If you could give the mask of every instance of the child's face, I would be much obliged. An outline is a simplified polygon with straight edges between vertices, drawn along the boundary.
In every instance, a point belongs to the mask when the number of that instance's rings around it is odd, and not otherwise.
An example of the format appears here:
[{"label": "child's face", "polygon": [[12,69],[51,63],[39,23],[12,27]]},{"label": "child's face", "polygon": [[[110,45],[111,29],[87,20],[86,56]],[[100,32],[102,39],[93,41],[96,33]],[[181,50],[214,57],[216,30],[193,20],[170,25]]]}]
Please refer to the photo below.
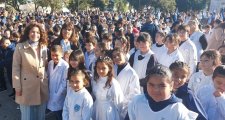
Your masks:
[{"label": "child's face", "polygon": [[147,83],[147,91],[149,95],[150,96],[154,99],[153,100],[157,102],[169,99],[171,95],[171,92],[173,88],[173,86],[172,82],[169,81],[167,77],[157,76],[159,75],[154,75],[152,76],[151,76]]},{"label": "child's face", "polygon": [[10,40],[6,40],[2,43],[2,47],[5,49],[11,44]]},{"label": "child's face", "polygon": [[139,46],[140,51],[144,53],[148,52],[148,51],[150,47],[150,43],[148,42],[143,42],[141,41],[137,43],[139,43],[138,47]]},{"label": "child's face", "polygon": [[99,62],[98,61],[97,66],[96,70],[97,68],[97,72],[99,76],[100,77],[106,77],[109,72],[110,69],[109,68],[107,64],[103,62]]},{"label": "child's face", "polygon": [[101,51],[98,45],[97,45],[94,50],[95,56],[98,57],[101,55]]},{"label": "child's face", "polygon": [[167,38],[165,42],[165,46],[169,49],[167,50],[173,50],[177,48],[178,48],[178,44],[177,44],[174,42],[172,42]]},{"label": "child's face", "polygon": [[219,49],[219,51],[221,55],[225,55],[225,47],[223,47]]},{"label": "child's face", "polygon": [[64,39],[69,39],[71,36],[73,31],[71,30],[73,29],[68,29],[64,28],[62,31],[63,40]]},{"label": "child's face", "polygon": [[225,92],[225,77],[223,76],[218,76],[213,79],[214,85],[214,86],[216,89],[217,90],[223,93]]},{"label": "child's face", "polygon": [[214,67],[213,60],[205,56],[202,56],[200,59],[200,68],[204,71],[202,72],[210,70],[214,68],[213,65]]},{"label": "child's face", "polygon": [[184,30],[180,30],[179,32],[178,30],[178,33],[180,37],[181,40],[186,40],[188,37],[188,32]]},{"label": "child's face", "polygon": [[80,75],[75,75],[71,76],[69,83],[70,83],[70,87],[75,91],[77,92],[77,91],[81,90],[84,86],[84,78],[85,80],[84,76]]},{"label": "child's face", "polygon": [[187,71],[183,69],[174,69],[176,70],[172,70],[172,78],[174,82],[173,88],[176,89],[177,89],[185,84],[187,80],[188,76],[188,71]]},{"label": "child's face", "polygon": [[118,65],[122,65],[126,62],[124,54],[119,52],[113,52],[113,59],[114,63]]},{"label": "child's face", "polygon": [[73,68],[77,68],[79,63],[77,60],[72,59],[68,61],[70,62],[69,63],[72,67]]},{"label": "child's face", "polygon": [[66,62],[69,62],[69,58],[70,54],[64,54],[64,57],[63,57]]},{"label": "child's face", "polygon": [[58,64],[59,60],[62,59],[62,53],[57,51],[58,52],[52,52],[51,50],[51,59],[55,62],[53,63]]},{"label": "child's face", "polygon": [[122,48],[123,47],[121,41],[117,40],[115,42],[115,48]]},{"label": "child's face", "polygon": [[127,32],[130,33],[132,33],[132,29],[133,30],[132,26],[128,26],[127,28]]},{"label": "child's face", "polygon": [[156,35],[156,42],[159,44],[163,44],[163,40],[162,42],[163,38],[158,32]]},{"label": "child's face", "polygon": [[10,38],[10,31],[6,31],[5,33],[5,37],[8,38]]},{"label": "child's face", "polygon": [[103,41],[109,49],[110,45],[111,47],[112,41],[107,40],[103,39]]},{"label": "child's face", "polygon": [[92,52],[90,51],[94,50],[95,47],[94,46],[92,43],[85,43],[85,47],[87,51],[88,52]]}]

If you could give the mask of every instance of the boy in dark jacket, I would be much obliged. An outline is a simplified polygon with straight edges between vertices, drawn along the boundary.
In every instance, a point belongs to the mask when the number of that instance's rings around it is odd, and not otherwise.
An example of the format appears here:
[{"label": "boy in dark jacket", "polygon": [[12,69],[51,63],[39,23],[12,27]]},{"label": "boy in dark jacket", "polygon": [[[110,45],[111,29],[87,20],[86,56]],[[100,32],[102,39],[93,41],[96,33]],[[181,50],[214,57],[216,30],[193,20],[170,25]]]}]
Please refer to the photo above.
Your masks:
[{"label": "boy in dark jacket", "polygon": [[[9,82],[11,86],[12,84],[12,65],[13,55],[15,48],[16,47],[12,44],[11,43],[9,39],[7,39],[3,38],[1,41],[0,54],[0,68],[1,70],[5,70],[7,72],[5,72],[7,75],[7,79]],[[12,96],[15,94],[13,90],[13,93],[9,95]]]}]

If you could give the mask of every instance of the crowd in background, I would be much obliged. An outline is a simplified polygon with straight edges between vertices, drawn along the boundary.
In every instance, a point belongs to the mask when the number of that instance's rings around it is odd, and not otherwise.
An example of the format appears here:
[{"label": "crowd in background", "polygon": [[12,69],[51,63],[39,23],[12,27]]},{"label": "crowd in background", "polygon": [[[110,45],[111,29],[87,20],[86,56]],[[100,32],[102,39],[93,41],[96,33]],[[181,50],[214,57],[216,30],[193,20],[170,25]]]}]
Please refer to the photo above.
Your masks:
[{"label": "crowd in background", "polygon": [[[70,13],[53,13],[49,14],[40,12],[27,14],[20,12],[15,14],[2,11],[0,19],[0,91],[11,89],[13,92],[9,96],[17,102],[20,107],[22,120],[44,120],[46,110],[54,113],[57,119],[73,120],[71,119],[88,120],[128,120],[163,119],[167,118],[185,120],[195,119],[202,120],[225,120],[225,98],[225,26],[223,13],[216,13],[198,14],[194,12],[154,13],[150,11],[142,12],[125,13],[93,10]],[[10,84],[12,88],[7,88],[6,83]]]}]

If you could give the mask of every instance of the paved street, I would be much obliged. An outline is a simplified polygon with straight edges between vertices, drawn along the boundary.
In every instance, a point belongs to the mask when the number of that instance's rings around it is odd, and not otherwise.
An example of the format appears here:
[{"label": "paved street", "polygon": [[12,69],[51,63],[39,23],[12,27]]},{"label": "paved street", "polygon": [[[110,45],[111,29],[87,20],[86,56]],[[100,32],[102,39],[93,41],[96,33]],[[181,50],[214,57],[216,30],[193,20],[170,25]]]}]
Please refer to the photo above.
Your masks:
[{"label": "paved street", "polygon": [[12,98],[8,97],[9,91],[2,91],[4,92],[0,92],[0,120],[20,120],[20,110],[18,109],[16,109],[18,105],[14,102]]},{"label": "paved street", "polygon": [[[16,108],[19,106],[16,104],[12,98],[8,97],[8,94],[11,92],[9,91],[2,91],[4,92],[0,92],[0,120],[20,120],[20,110]],[[54,120],[54,115],[50,113],[46,115],[46,120]]]}]

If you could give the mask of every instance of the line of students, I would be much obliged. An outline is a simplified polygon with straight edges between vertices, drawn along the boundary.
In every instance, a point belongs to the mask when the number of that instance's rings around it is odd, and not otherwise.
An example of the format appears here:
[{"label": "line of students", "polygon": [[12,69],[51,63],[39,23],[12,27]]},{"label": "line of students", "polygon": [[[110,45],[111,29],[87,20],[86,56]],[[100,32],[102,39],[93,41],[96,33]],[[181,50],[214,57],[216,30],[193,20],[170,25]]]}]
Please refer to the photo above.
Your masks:
[{"label": "line of students", "polygon": [[[49,97],[47,108],[55,113],[58,119],[74,119],[74,117],[82,119],[111,120],[135,119],[133,120],[149,119],[149,117],[153,119],[202,119],[213,118],[214,114],[219,114],[219,119],[223,119],[224,115],[220,112],[224,110],[224,81],[225,77],[224,66],[219,66],[221,67],[216,75],[212,77],[214,82],[208,85],[216,84],[212,90],[214,95],[200,93],[201,89],[197,90],[197,94],[193,94],[187,87],[187,82],[192,70],[187,67],[189,63],[181,62],[172,59],[167,68],[158,64],[157,59],[150,48],[152,39],[148,33],[141,33],[136,39],[138,50],[129,57],[129,62],[124,38],[118,38],[116,48],[112,50],[104,43],[97,43],[96,48],[90,46],[95,44],[92,40],[86,39],[86,46],[88,50],[88,43],[90,48],[85,54],[80,49],[72,51],[70,55],[66,54],[63,47],[59,45],[52,45],[50,51],[52,60],[48,63]],[[44,68],[48,51],[36,53],[34,48],[39,47],[37,40],[39,37],[34,35],[41,32],[40,27],[33,27],[28,35],[36,41],[28,40],[18,46],[13,58],[25,59],[17,55],[23,54],[27,52],[20,53],[21,50],[31,49],[34,54],[35,58],[41,57],[45,62],[38,62],[39,64],[32,64],[33,66],[38,65],[43,67],[37,66],[43,72],[43,76],[34,76],[36,81],[43,82],[44,92],[44,101],[47,100],[47,79],[44,73]],[[31,106],[25,106],[25,101],[23,104],[18,100],[30,90],[22,91],[20,87],[29,87],[20,84],[17,72],[21,72],[15,68],[20,68],[20,63],[14,62],[14,86],[17,91],[17,102],[21,104],[21,110],[29,111],[30,108],[34,109],[39,108],[42,114],[41,118],[43,118],[45,103],[35,107]],[[203,71],[213,73],[214,68],[218,66],[220,62],[217,63],[216,60],[220,61],[220,56],[213,52],[208,55],[207,50],[200,58],[200,65]],[[94,56],[88,66],[85,66],[85,55],[91,55],[94,51]],[[205,58],[213,59],[210,64],[213,69],[208,69],[204,68],[204,62],[209,61]],[[176,43],[176,33],[167,38],[168,41],[174,40]],[[185,27],[181,27],[180,35],[188,34]],[[214,105],[213,110],[209,110],[208,105]],[[141,88],[144,87],[144,94],[140,95]],[[24,78],[23,84],[31,81]],[[205,96],[212,97],[204,102]],[[28,115],[28,112],[23,112],[23,116]],[[201,98],[200,102],[195,95]],[[174,43],[175,49],[176,50],[177,44]],[[30,103],[29,98],[25,99]],[[187,56],[191,57],[190,52],[188,55]],[[204,104],[202,104],[203,108],[201,106],[202,100]],[[32,118],[34,113],[29,117]],[[68,63],[64,61],[68,59]],[[30,92],[26,97],[30,96]],[[186,40],[182,45],[189,40]],[[188,48],[185,48],[186,53]],[[62,59],[64,53],[64,60]],[[109,57],[106,55],[113,55]],[[33,70],[32,66],[29,68]],[[168,69],[169,65],[171,70]],[[178,101],[182,100],[182,103]],[[218,104],[221,106],[216,106]],[[207,114],[203,111],[205,110]]]},{"label": "line of students", "polygon": [[[74,103],[72,105],[68,105],[68,101],[64,103],[64,107],[65,115],[63,112],[63,117],[72,119],[71,116],[78,115],[76,112],[80,110],[84,107],[87,109],[87,106],[81,106],[89,104],[88,105],[90,111],[84,110],[88,112],[86,117],[88,116],[93,119],[100,120],[120,120],[124,119],[139,120],[149,118],[146,116],[156,119],[160,119],[161,114],[162,119],[167,118],[174,117],[178,119],[196,119],[201,120],[208,119],[208,113],[206,114],[207,109],[202,105],[200,100],[192,92],[188,87],[188,79],[190,74],[190,70],[187,64],[183,62],[175,60],[170,64],[170,70],[164,66],[158,65],[156,61],[152,68],[146,74],[141,81],[140,80],[138,75],[128,62],[126,54],[121,48],[116,48],[112,51],[112,55],[113,61],[108,56],[103,56],[106,52],[103,50],[95,51],[99,56],[92,65],[94,76],[90,79],[86,79],[88,77],[79,77],[87,80],[91,83],[91,88],[89,88],[89,95],[81,97],[76,93],[84,88],[86,84],[80,89],[75,90],[76,84],[79,84],[73,82],[67,85],[67,95],[66,99],[79,98],[86,102],[90,102],[86,104]],[[80,70],[83,71],[84,76],[87,71],[84,65],[84,55],[81,50],[76,50],[71,53],[69,63],[74,69],[69,68],[68,78],[71,82],[71,77],[70,73],[76,72]],[[149,41],[147,34],[141,33],[137,40],[138,43],[144,42],[142,49],[139,43],[139,50],[134,53],[136,54],[131,55],[130,62],[136,62],[131,60],[135,58],[134,56],[140,52],[136,61],[141,61],[146,58],[150,59],[155,54],[150,54],[149,57],[145,57],[149,50],[148,44],[146,45]],[[204,67],[202,65],[204,61],[202,56],[205,56],[211,59],[212,55],[219,63],[220,58],[218,52],[210,50],[203,53],[201,57],[200,64],[203,71],[204,71]],[[140,89],[139,82],[142,82],[142,86],[146,87],[143,96],[140,98]],[[76,59],[77,56],[72,53],[80,51],[81,59]],[[221,99],[222,105],[224,100],[223,96],[224,92],[221,92]],[[85,112],[79,114],[80,117],[84,117]],[[149,60],[142,64],[144,65],[149,64]],[[145,54],[141,54],[141,50],[146,51]],[[215,67],[220,64],[215,62]],[[145,58],[140,59],[140,55]],[[71,55],[76,58],[71,59]],[[80,97],[75,97],[74,95],[78,95]],[[167,112],[171,110],[175,112]],[[218,111],[220,112],[223,106]],[[113,66],[113,62],[114,61],[115,66]],[[73,81],[78,80],[74,78]],[[153,83],[150,82],[152,78]],[[90,94],[92,98],[88,97]],[[165,111],[166,114],[162,116],[163,115]],[[82,94],[86,94],[86,92]],[[90,99],[92,100],[85,100]]]}]

